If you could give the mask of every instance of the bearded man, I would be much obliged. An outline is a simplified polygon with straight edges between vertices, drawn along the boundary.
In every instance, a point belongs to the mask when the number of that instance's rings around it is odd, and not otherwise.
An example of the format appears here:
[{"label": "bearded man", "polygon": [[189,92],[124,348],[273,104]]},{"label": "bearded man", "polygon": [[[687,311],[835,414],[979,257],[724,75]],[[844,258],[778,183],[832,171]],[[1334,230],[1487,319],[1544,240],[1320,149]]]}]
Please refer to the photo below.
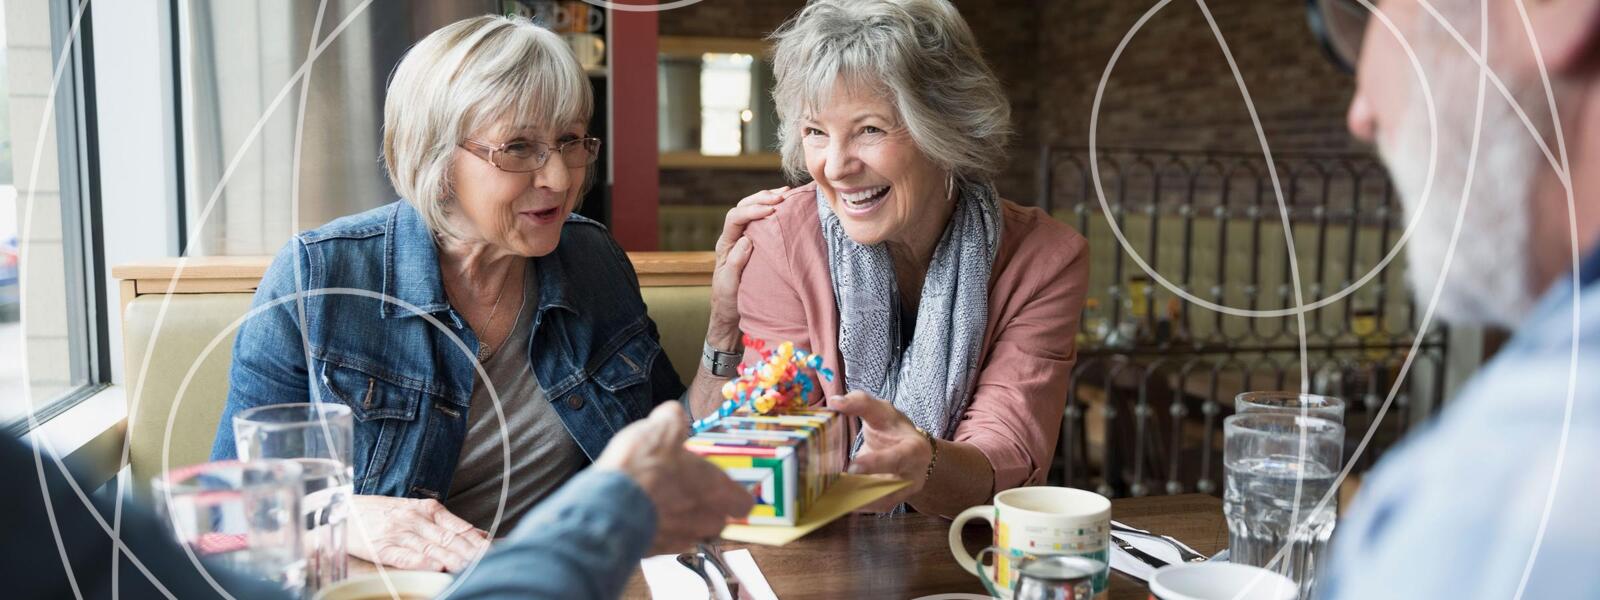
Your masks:
[{"label": "bearded man", "polygon": [[1376,2],[1381,18],[1356,1],[1313,1],[1313,20],[1331,51],[1357,73],[1357,89],[1347,112],[1351,133],[1376,146],[1392,176],[1414,229],[1407,243],[1409,279],[1420,304],[1453,325],[1503,327],[1513,336],[1434,421],[1382,459],[1339,525],[1318,592],[1327,598],[1595,598],[1600,590],[1600,518],[1593,513],[1600,491],[1600,145],[1600,0],[1399,0]]}]

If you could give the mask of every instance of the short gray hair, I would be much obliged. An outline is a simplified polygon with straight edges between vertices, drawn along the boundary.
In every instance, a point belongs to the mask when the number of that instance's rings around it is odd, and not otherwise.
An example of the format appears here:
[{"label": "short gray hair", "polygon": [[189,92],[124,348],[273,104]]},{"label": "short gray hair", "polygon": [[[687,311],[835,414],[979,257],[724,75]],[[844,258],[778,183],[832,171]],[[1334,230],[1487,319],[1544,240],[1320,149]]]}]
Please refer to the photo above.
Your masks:
[{"label": "short gray hair", "polygon": [[947,0],[814,0],[770,36],[774,43],[774,102],[780,118],[779,140],[784,170],[794,182],[806,179],[806,170],[798,123],[827,101],[827,94],[841,75],[848,84],[868,86],[894,104],[900,120],[919,149],[936,164],[963,180],[990,180],[1005,167],[1007,146],[1012,133],[1009,102],[983,56],[967,23]]},{"label": "short gray hair", "polygon": [[593,95],[587,76],[561,37],[521,17],[485,16],[464,19],[435,31],[413,46],[394,70],[389,83],[384,112],[383,152],[386,170],[394,189],[418,210],[426,224],[437,233],[458,236],[446,219],[453,194],[449,173],[455,148],[467,135],[504,119],[518,119],[517,124],[549,130],[589,121],[593,111]]}]

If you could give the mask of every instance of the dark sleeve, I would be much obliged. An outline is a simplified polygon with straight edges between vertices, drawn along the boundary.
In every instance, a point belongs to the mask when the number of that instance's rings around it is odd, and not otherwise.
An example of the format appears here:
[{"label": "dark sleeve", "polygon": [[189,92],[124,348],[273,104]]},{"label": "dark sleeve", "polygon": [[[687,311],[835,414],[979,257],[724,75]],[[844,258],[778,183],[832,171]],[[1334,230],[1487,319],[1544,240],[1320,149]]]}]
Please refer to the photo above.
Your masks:
[{"label": "dark sleeve", "polygon": [[[652,392],[652,400],[657,404],[667,401],[677,401],[687,392],[687,388],[681,380],[667,353],[663,348],[652,363],[651,371],[649,375]],[[648,334],[655,343],[660,347],[660,336],[654,321],[646,317]]]},{"label": "dark sleeve", "polygon": [[[687,389],[679,377],[666,352],[663,348],[652,364],[649,376],[649,383],[651,387],[651,400],[656,404],[668,401],[679,401],[684,395]],[[625,276],[638,304],[645,313],[646,328],[651,340],[660,348],[660,333],[655,323],[648,315],[648,309],[643,300],[638,277],[630,259],[610,235],[603,235],[605,242],[611,250]]]},{"label": "dark sleeve", "polygon": [[306,360],[299,316],[304,299],[295,295],[307,289],[303,277],[307,264],[303,256],[304,249],[297,238],[292,238],[275,257],[255,294],[250,312],[238,331],[234,344],[227,399],[218,427],[211,456],[212,461],[237,458],[232,421],[235,414],[256,406],[279,403],[312,401],[307,383]]},{"label": "dark sleeve", "polygon": [[513,531],[464,576],[458,589],[449,597],[469,599],[497,598],[520,599],[617,598],[656,534],[656,509],[647,495],[630,479],[616,471],[590,468],[567,482],[560,490],[529,513]]},{"label": "dark sleeve", "polygon": [[[72,489],[53,458],[39,454],[9,435],[0,435],[0,475],[8,484],[8,492],[0,495],[0,546],[6,559],[0,562],[0,580],[5,584],[5,598],[110,598],[114,586],[122,598],[222,598],[158,519],[138,506],[124,509],[118,538],[109,535],[114,518],[110,503],[88,494],[89,503]],[[287,594],[263,581],[246,578],[217,565],[202,562],[213,581],[235,598],[289,598]],[[120,539],[125,550],[113,558],[114,539]]]}]

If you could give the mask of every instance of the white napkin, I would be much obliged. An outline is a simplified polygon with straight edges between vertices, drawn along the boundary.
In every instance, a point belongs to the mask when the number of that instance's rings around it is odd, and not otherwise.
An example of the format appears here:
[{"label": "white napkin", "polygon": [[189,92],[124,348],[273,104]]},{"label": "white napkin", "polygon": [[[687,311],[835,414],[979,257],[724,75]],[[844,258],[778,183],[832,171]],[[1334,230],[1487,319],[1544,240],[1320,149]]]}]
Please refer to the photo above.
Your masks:
[{"label": "white napkin", "polygon": [[[717,583],[717,598],[710,598],[703,580],[697,574],[677,562],[675,554],[664,554],[645,558],[640,564],[652,597],[656,600],[738,600],[727,598],[722,590],[720,574],[708,563],[708,571]],[[742,587],[753,600],[778,600],[747,548],[723,552],[723,559],[738,577]]]},{"label": "white napkin", "polygon": [[[1145,530],[1133,528],[1123,523],[1112,521],[1118,527],[1132,529],[1143,533],[1135,533],[1113,529],[1112,534],[1128,542],[1135,547],[1170,564],[1178,564],[1182,562],[1182,558],[1178,550],[1165,540]],[[1128,554],[1112,541],[1111,568],[1143,581],[1148,581],[1155,568]],[[1184,543],[1183,548],[1194,550]]]}]

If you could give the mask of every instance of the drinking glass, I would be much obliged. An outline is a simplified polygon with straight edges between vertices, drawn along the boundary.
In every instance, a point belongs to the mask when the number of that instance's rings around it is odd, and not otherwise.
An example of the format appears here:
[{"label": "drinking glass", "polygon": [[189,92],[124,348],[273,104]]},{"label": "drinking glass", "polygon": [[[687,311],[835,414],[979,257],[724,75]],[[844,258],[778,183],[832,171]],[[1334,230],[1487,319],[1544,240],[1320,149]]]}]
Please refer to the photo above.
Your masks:
[{"label": "drinking glass", "polygon": [[275,459],[293,460],[303,469],[303,495],[300,505],[303,517],[307,591],[313,593],[347,577],[348,518],[353,494],[353,475],[350,461],[353,435],[351,410],[343,404],[318,402],[270,405],[249,409],[234,416],[234,432],[239,455],[242,460]]},{"label": "drinking glass", "polygon": [[1235,413],[1240,414],[1259,412],[1274,412],[1314,417],[1326,419],[1340,424],[1344,424],[1345,402],[1338,397],[1282,391],[1255,391],[1241,393],[1236,396]]},{"label": "drinking glass", "polygon": [[1321,503],[1330,494],[1340,471],[1344,433],[1343,425],[1327,419],[1276,412],[1236,414],[1224,420],[1225,512],[1229,529],[1230,561],[1269,569],[1292,579],[1299,588],[1301,598],[1313,597],[1319,558],[1326,558],[1326,547],[1335,527],[1335,506],[1332,500]]},{"label": "drinking glass", "polygon": [[197,558],[276,583],[291,594],[301,594],[305,584],[305,562],[301,527],[298,518],[302,486],[300,466],[290,461],[271,460],[250,462],[230,461],[212,462],[173,470],[152,479],[157,514],[171,526],[178,541],[189,548]]}]

